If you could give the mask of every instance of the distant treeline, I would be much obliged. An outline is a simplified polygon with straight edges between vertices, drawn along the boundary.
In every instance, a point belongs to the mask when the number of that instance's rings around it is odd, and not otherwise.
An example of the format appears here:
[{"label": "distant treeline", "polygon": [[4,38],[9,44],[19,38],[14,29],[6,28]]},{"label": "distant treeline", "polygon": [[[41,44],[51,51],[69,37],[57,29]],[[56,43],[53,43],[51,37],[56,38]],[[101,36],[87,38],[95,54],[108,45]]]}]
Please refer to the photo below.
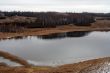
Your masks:
[{"label": "distant treeline", "polygon": [[[16,16],[14,15],[23,16],[32,17],[36,17],[40,14],[49,13],[54,13],[52,14],[56,13],[60,13],[58,12],[22,12],[18,11],[8,12],[5,11],[5,12],[0,11],[0,13],[3,13],[7,16]],[[110,17],[110,13],[92,13],[84,12],[82,13],[78,13],[76,14],[81,14],[93,16],[98,17]],[[75,14],[77,13],[68,12],[65,14]]]},{"label": "distant treeline", "polygon": [[88,15],[90,15],[96,17],[110,17],[110,13],[93,13],[83,12],[83,14]]},{"label": "distant treeline", "polygon": [[74,25],[72,24],[79,26],[90,26],[91,24],[91,23],[95,22],[95,19],[93,15],[92,14],[84,13],[66,13],[52,12],[0,12],[0,18],[3,19],[4,18],[5,20],[5,17],[19,16],[28,17],[33,17],[37,18],[35,22],[30,23],[26,22],[25,23],[23,22],[24,23],[16,22],[17,25],[21,25],[24,26],[25,25],[26,27],[26,24],[28,28],[39,28],[50,27],[54,27],[62,25],[70,25],[68,24]]}]

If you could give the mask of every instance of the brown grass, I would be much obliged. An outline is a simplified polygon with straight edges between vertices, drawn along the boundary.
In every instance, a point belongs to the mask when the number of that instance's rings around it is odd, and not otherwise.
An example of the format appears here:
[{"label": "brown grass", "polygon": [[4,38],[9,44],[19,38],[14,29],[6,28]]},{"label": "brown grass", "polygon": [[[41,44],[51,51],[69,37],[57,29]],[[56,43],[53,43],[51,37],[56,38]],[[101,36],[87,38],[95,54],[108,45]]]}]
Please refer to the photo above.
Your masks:
[{"label": "brown grass", "polygon": [[[47,35],[53,33],[60,33],[65,32],[80,31],[109,31],[110,29],[110,21],[108,20],[97,20],[96,22],[91,25],[93,26],[77,26],[71,25],[61,26],[54,28],[40,28],[30,29],[26,29],[22,32],[12,33],[4,33],[0,32],[0,39],[11,37],[22,36],[29,36],[34,35],[32,36],[41,35]],[[17,68],[13,67],[15,68],[9,67],[0,67],[0,73],[78,73],[82,70],[88,68],[88,67],[97,65],[106,62],[104,61],[109,61],[110,63],[110,58],[101,58],[99,59],[91,60],[78,63],[65,65],[54,68],[38,67],[31,68],[27,68],[19,67]],[[9,56],[10,58],[10,54],[8,54],[8,57],[6,56],[4,57],[8,58]],[[2,51],[1,53],[0,51],[0,55],[3,55]]]},{"label": "brown grass", "polygon": [[30,36],[34,35],[32,36],[41,35],[46,35],[54,33],[70,32],[77,31],[109,31],[110,29],[110,21],[108,20],[97,20],[96,22],[91,25],[93,26],[81,26],[69,25],[61,26],[54,28],[41,28],[27,29],[23,29],[25,30],[21,32],[11,33],[6,33],[0,32],[0,37],[1,39],[10,37],[11,39],[11,37],[22,36]]},{"label": "brown grass", "polygon": [[[92,67],[96,67],[94,66],[98,67],[96,66],[101,66],[101,64],[103,64],[107,62],[109,62],[110,64],[110,57],[105,57],[107,58],[102,58],[91,60],[86,61],[73,64],[61,65],[63,66],[55,67],[56,68],[48,67],[43,66],[45,67],[32,67],[28,68],[22,67],[0,67],[0,73],[85,73],[89,73],[89,71],[92,71]],[[97,71],[97,68],[96,69]],[[86,69],[86,72],[85,71]]]},{"label": "brown grass", "polygon": [[[110,64],[110,57],[106,57],[108,58],[103,58],[91,60],[86,61],[73,64],[63,65],[56,68],[52,70],[51,69],[51,73],[79,73],[85,69],[90,69],[88,68],[90,67],[93,67],[98,65],[99,66],[101,65],[99,64],[104,64],[105,62],[109,62]],[[88,73],[90,72],[85,72]],[[89,70],[86,70],[88,71],[89,71]],[[84,73],[84,72],[83,71],[83,73]],[[91,68],[90,71],[91,69],[92,70]]]}]

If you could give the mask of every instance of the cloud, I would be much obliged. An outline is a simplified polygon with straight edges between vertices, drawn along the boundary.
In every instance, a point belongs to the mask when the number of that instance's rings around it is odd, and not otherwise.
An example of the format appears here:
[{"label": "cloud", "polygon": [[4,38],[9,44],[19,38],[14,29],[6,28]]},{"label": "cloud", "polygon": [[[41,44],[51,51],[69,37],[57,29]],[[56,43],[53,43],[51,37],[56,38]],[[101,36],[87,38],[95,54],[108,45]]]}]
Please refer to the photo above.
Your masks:
[{"label": "cloud", "polygon": [[7,10],[14,11],[12,10],[25,11],[61,11],[59,12],[66,11],[64,12],[69,11],[73,12],[73,11],[77,12],[81,12],[85,11],[90,12],[108,12],[110,11],[109,6],[110,8],[110,1],[108,0],[0,0],[0,10],[5,10],[9,11]]},{"label": "cloud", "polygon": [[0,0],[0,4],[57,4],[55,5],[60,4],[66,4],[64,5],[68,4],[66,5],[70,4],[73,5],[73,4],[77,5],[84,4],[82,5],[87,4],[93,4],[91,5],[96,4],[101,4],[105,5],[110,4],[110,1],[108,0]]}]

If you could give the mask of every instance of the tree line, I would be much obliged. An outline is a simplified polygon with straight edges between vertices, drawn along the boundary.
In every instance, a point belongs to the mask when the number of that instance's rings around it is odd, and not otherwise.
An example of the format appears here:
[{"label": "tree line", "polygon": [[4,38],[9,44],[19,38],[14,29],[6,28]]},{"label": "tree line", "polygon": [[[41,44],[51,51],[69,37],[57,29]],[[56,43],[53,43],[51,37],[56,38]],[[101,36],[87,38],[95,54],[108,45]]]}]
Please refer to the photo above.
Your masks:
[{"label": "tree line", "polygon": [[16,22],[15,20],[14,24],[18,25],[22,25],[22,27],[26,26],[28,28],[41,28],[50,27],[54,27],[62,25],[70,25],[68,24],[74,25],[72,24],[79,26],[90,26],[91,24],[91,23],[95,22],[95,20],[94,16],[87,14],[87,15],[83,13],[66,13],[52,12],[15,12],[17,11],[13,12],[0,12],[1,13],[0,16],[1,17],[8,17],[17,16],[32,17],[37,18],[36,21],[32,22],[26,22],[20,23],[22,22]]}]

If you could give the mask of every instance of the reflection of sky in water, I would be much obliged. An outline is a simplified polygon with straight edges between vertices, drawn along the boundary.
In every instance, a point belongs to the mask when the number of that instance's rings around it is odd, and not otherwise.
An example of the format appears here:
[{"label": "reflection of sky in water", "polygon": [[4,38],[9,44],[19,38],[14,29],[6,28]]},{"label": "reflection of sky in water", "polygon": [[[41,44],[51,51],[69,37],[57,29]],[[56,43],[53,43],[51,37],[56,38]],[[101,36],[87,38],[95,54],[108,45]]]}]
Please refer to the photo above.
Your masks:
[{"label": "reflection of sky in water", "polygon": [[110,40],[110,32],[91,32],[88,36],[76,38],[75,37],[73,38],[68,38],[68,37],[63,39],[47,40],[39,39],[36,37],[29,37],[25,39],[16,40],[12,39],[13,40],[5,40],[0,42],[0,49],[6,51],[7,51],[13,54],[21,57],[28,60],[36,62],[37,65],[37,61],[39,64],[51,65],[50,64],[54,65],[55,64],[60,64],[71,63],[81,60],[94,58],[101,57],[110,56],[110,44],[109,46]]},{"label": "reflection of sky in water", "polygon": [[0,57],[0,63],[6,63],[6,65],[13,66],[22,66],[20,64],[13,62],[9,60],[5,59],[2,57]]}]

